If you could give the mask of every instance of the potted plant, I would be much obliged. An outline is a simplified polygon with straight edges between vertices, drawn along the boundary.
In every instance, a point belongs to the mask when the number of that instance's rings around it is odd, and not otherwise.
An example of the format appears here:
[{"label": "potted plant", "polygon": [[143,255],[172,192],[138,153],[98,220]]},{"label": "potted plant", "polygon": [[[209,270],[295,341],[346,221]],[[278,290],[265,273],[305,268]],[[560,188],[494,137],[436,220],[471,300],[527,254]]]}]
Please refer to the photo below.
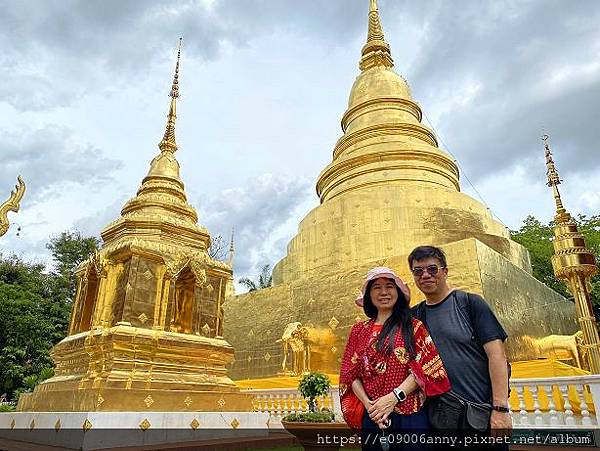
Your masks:
[{"label": "potted plant", "polygon": [[318,409],[317,398],[327,394],[331,386],[330,380],[325,374],[318,372],[311,372],[304,375],[298,384],[298,390],[306,401],[308,406],[308,412],[295,413],[288,415],[282,419],[282,424],[286,430],[297,438],[306,451],[318,450],[337,449],[341,446],[340,441],[346,439],[345,444],[353,443],[347,440],[354,435],[345,422],[336,422],[334,413],[328,409]]}]

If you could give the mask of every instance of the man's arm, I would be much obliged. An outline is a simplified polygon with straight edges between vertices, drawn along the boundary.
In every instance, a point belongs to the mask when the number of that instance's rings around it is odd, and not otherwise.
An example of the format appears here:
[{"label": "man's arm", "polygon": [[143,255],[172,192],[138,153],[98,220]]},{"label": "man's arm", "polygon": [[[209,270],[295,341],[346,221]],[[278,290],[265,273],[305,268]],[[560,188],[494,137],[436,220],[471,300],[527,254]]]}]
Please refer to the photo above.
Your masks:
[{"label": "man's arm", "polygon": [[[507,362],[503,340],[495,339],[484,344],[483,346],[488,358],[488,366],[492,389],[493,406],[509,407],[508,396],[508,375]],[[500,412],[493,409],[490,422],[492,430],[497,429],[508,430],[512,429],[512,422],[509,412]]]}]

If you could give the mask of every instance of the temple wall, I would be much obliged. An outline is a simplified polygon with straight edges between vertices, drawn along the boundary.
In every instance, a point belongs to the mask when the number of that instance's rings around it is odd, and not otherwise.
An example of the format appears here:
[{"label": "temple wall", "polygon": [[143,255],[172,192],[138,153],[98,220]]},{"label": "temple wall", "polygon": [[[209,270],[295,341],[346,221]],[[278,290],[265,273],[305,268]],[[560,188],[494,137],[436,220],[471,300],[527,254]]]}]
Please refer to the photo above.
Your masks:
[{"label": "temple wall", "polygon": [[509,232],[504,226],[493,220],[488,210],[479,202],[462,193],[454,191],[389,183],[372,189],[366,188],[329,200],[308,213],[299,226],[298,233],[288,244],[287,255],[275,266],[273,274],[274,284],[292,282],[300,276],[315,277],[334,268],[336,272],[350,271],[366,262],[379,260],[390,255],[407,255],[416,245],[424,243],[441,246],[473,237],[499,252],[517,266],[530,272],[531,267],[527,251],[524,247],[510,240]]},{"label": "temple wall", "polygon": [[533,277],[523,277],[524,273],[521,269],[515,267],[489,248],[477,242],[477,253],[480,263],[483,293],[484,296],[502,320],[503,325],[509,335],[507,350],[509,360],[513,361],[534,359],[539,357],[539,352],[535,346],[535,341],[551,335],[573,335],[578,329],[575,305]]},{"label": "temple wall", "polygon": [[[230,367],[232,379],[271,377],[282,374],[283,344],[279,341],[288,323],[298,322],[307,327],[311,351],[310,368],[336,374],[350,328],[355,322],[365,319],[364,313],[354,302],[368,270],[375,266],[388,266],[394,269],[411,288],[413,305],[425,298],[416,287],[408,268],[407,254],[364,263],[349,270],[336,271],[335,267],[323,269],[318,278],[303,277],[274,287],[229,298],[225,304],[225,338],[235,349],[235,361]],[[537,358],[536,353],[530,342],[524,343],[522,337],[526,334],[539,338],[552,334],[572,334],[575,330],[575,313],[573,305],[535,279],[531,275],[485,244],[473,238],[452,242],[442,246],[447,255],[449,267],[449,283],[454,287],[482,295],[490,304],[509,334],[508,355],[511,360]],[[292,365],[287,365],[288,372]]]}]

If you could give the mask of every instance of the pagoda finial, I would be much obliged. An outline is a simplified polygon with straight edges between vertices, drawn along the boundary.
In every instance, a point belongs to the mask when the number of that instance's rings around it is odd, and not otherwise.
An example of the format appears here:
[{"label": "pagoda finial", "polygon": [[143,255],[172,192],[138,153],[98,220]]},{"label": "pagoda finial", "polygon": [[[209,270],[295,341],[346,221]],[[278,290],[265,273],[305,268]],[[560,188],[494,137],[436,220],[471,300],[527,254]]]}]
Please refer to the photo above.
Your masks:
[{"label": "pagoda finial", "polygon": [[377,4],[377,0],[370,0],[368,31],[367,42],[362,50],[362,57],[359,66],[362,71],[373,67],[380,66],[389,68],[393,67],[393,61],[390,48],[385,39],[382,27]]},{"label": "pagoda finial", "polygon": [[377,0],[370,0],[369,21],[368,35],[367,42],[376,41],[384,41],[384,35],[378,11]]},{"label": "pagoda finial", "polygon": [[180,38],[177,56],[177,59],[174,76],[170,94],[171,100],[165,133],[162,140],[159,144],[160,151],[166,151],[175,152],[177,149],[175,138],[176,103],[176,100],[179,96],[179,87],[178,83],[179,69],[181,50],[182,38]]},{"label": "pagoda finial", "polygon": [[230,244],[229,253],[229,264],[231,265],[233,261],[234,251],[234,227],[232,227]]},{"label": "pagoda finial", "polygon": [[546,164],[547,170],[546,174],[548,179],[547,186],[552,187],[556,205],[556,210],[555,221],[558,223],[568,223],[571,219],[570,214],[565,209],[562,203],[560,193],[557,186],[562,183],[552,157],[552,154],[548,142],[549,137],[547,134],[543,134],[541,138],[544,143]]}]

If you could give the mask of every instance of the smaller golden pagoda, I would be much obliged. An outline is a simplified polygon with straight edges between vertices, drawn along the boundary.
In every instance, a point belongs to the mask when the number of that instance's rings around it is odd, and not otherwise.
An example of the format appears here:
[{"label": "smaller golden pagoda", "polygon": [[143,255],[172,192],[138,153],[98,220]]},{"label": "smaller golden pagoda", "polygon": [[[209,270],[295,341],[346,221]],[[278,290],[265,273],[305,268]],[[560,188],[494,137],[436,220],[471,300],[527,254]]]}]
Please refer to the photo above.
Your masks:
[{"label": "smaller golden pagoda", "polygon": [[556,205],[555,225],[554,230],[555,238],[553,243],[556,254],[552,258],[552,263],[555,275],[566,282],[569,290],[574,297],[576,308],[576,312],[582,334],[584,353],[587,357],[590,371],[595,374],[600,374],[600,340],[597,329],[594,313],[591,302],[588,279],[595,275],[598,271],[593,253],[586,246],[583,235],[578,231],[577,226],[570,215],[563,206],[558,187],[561,181],[552,158],[552,154],[548,142],[548,135],[543,135],[548,180],[547,185],[552,187]]},{"label": "smaller golden pagoda", "polygon": [[37,387],[34,392],[19,398],[19,411],[251,411],[251,396],[242,394],[229,377],[226,366],[233,358],[233,348],[222,337],[223,323],[222,304],[232,285],[231,265],[210,258],[207,253],[210,237],[208,231],[197,223],[197,213],[187,200],[175,155],[177,148],[175,137],[176,103],[179,93],[178,85],[180,49],[178,53],[166,130],[159,146],[160,154],[152,160],[149,171],[136,195],[123,206],[121,217],[102,230],[103,247],[77,269],[79,281],[71,315],[68,336],[53,348],[52,356],[56,365],[55,375]]},{"label": "smaller golden pagoda", "polygon": [[8,231],[10,223],[7,216],[9,211],[17,213],[20,208],[20,203],[25,193],[26,187],[24,181],[20,175],[17,177],[18,183],[13,191],[11,191],[9,198],[4,202],[0,206],[0,237],[4,235]]}]

